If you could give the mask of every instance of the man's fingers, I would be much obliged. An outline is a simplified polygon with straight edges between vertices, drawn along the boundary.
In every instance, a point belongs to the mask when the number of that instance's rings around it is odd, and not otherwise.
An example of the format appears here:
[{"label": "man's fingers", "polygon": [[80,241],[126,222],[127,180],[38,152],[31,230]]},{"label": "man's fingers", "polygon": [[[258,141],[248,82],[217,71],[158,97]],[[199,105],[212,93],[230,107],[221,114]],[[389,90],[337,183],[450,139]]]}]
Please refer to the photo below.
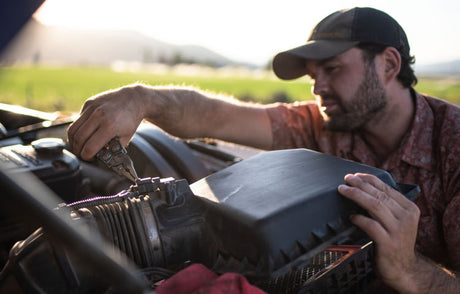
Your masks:
[{"label": "man's fingers", "polygon": [[377,189],[384,192],[385,193],[390,197],[393,199],[404,209],[410,208],[413,204],[412,202],[403,195],[385,183],[375,176],[374,175],[358,173],[354,175],[356,176],[367,182],[373,186]]},{"label": "man's fingers", "polygon": [[[69,145],[74,154],[78,156],[80,155],[81,149],[86,141],[87,137],[88,136],[82,136],[83,132],[82,131],[82,125],[83,127],[87,123],[87,119],[88,115],[84,115],[79,118],[69,127],[68,132],[68,137]],[[94,132],[95,127],[98,127],[94,125],[89,126],[93,128],[92,129],[90,133]]]},{"label": "man's fingers", "polygon": [[[73,136],[72,139],[71,145],[72,150],[77,156],[81,156],[81,153],[88,139],[95,133],[99,126],[99,122],[93,122],[89,120],[84,120],[80,125],[80,126]],[[88,158],[83,158],[86,159]]]},{"label": "man's fingers", "polygon": [[93,158],[99,150],[100,151],[114,136],[115,138],[114,134],[113,136],[109,133],[101,128],[98,128],[88,139],[85,143],[82,149],[80,154],[81,158],[85,160],[89,160]]},{"label": "man's fingers", "polygon": [[380,180],[376,176],[364,174],[357,174],[353,175],[347,175],[345,179],[348,185],[340,185],[338,189],[341,194],[353,201],[363,208],[384,228],[391,234],[392,231],[397,231],[401,223],[411,223],[416,224],[420,213],[418,207],[412,202],[406,198],[400,193]]},{"label": "man's fingers", "polygon": [[101,106],[97,107],[91,107],[86,109],[81,116],[69,129],[69,144],[73,152],[78,156],[85,160],[90,160],[109,140],[115,136],[114,131],[114,121],[107,112],[104,107]]},{"label": "man's fingers", "polygon": [[363,174],[349,174],[345,176],[345,179],[346,183],[350,185],[358,188],[367,193],[371,195],[375,195],[377,197],[384,198],[387,196],[382,193],[384,190],[380,187],[369,181],[368,182],[368,178],[361,176]]},{"label": "man's fingers", "polygon": [[350,216],[350,222],[352,223],[361,229],[374,241],[378,243],[382,243],[390,237],[389,232],[382,227],[377,221],[371,218],[361,215],[358,214]]},{"label": "man's fingers", "polygon": [[69,145],[73,152],[78,156],[82,147],[82,141],[84,144],[84,140],[80,137],[80,133],[82,125],[90,119],[95,108],[90,106],[93,105],[92,100],[89,100],[85,102],[83,107],[80,113],[80,117],[75,121],[71,124],[67,131]]},{"label": "man's fingers", "polygon": [[[349,175],[345,176],[345,180],[349,186],[356,188],[364,193],[360,199],[361,203],[358,203],[372,214],[376,209],[381,209],[380,205],[381,206],[387,207],[392,214],[396,217],[402,213],[403,208],[393,198],[390,194],[393,193],[398,193],[395,191],[388,191],[393,189],[382,182],[377,178],[373,176],[369,175],[371,177],[364,177],[364,174],[356,174],[354,175]],[[374,180],[377,179],[382,185],[376,185]]]},{"label": "man's fingers", "polygon": [[390,231],[394,229],[397,225],[397,220],[393,213],[386,202],[373,196],[357,187],[345,185],[340,185],[337,190],[344,196],[349,199],[353,201],[368,212],[370,216],[380,223],[385,230]]}]

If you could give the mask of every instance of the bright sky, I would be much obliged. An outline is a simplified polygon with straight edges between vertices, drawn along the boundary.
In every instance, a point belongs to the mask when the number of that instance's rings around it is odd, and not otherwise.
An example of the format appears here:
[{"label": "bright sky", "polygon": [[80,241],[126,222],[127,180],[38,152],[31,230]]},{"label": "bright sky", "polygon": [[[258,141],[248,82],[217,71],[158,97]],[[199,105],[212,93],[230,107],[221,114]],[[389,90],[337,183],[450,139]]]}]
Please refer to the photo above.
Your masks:
[{"label": "bright sky", "polygon": [[376,0],[372,1],[330,0],[309,1],[305,0],[184,0],[47,0],[35,15],[43,23],[49,25],[63,25],[75,27],[113,28],[138,31],[162,41],[177,44],[190,44],[201,45],[237,61],[244,61],[259,64],[266,64],[276,53],[305,43],[313,26],[327,15],[339,9],[357,6],[370,6],[385,11],[395,18],[405,30],[411,46],[411,53],[416,56],[417,65],[460,59],[460,0]]}]

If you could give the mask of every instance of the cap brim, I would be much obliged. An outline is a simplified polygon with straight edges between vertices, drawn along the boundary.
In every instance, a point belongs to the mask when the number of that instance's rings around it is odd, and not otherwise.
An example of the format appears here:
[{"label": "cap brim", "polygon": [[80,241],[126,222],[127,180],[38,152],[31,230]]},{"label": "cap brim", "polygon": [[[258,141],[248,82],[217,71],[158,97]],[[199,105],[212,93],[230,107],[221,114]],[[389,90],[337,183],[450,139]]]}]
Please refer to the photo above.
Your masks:
[{"label": "cap brim", "polygon": [[279,53],[274,57],[272,67],[273,65],[273,70],[277,77],[284,80],[290,80],[298,78],[307,74],[305,63],[306,60],[320,60],[330,58],[346,51],[357,45],[360,42],[350,41],[315,40],[307,42],[307,44]]}]

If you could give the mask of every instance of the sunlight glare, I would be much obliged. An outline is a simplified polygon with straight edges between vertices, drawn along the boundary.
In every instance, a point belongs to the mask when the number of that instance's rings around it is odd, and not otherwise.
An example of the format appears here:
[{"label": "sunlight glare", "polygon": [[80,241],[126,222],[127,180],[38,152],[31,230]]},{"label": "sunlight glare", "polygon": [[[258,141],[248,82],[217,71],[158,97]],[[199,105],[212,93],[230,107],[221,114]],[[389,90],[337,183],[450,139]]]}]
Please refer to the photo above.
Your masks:
[{"label": "sunlight glare", "polygon": [[[426,63],[452,59],[460,59],[460,38],[452,38],[460,28],[460,20],[456,15],[460,8],[460,1],[448,0],[439,0],[435,2],[428,0],[419,0],[416,5],[417,13],[407,13],[414,9],[414,3],[394,0],[381,1],[349,0],[327,0],[314,3],[302,0],[286,0],[282,1],[262,0],[240,0],[224,1],[202,0],[167,0],[163,1],[153,0],[47,0],[34,16],[41,22],[47,25],[62,25],[81,28],[108,29],[119,29],[136,31],[161,41],[181,45],[189,44],[200,45],[235,60],[263,64],[277,52],[301,45],[305,42],[313,26],[326,15],[336,10],[356,6],[371,6],[389,13],[402,25],[408,36],[411,47],[417,58],[417,63]],[[440,44],[444,44],[442,54],[438,54]]]}]

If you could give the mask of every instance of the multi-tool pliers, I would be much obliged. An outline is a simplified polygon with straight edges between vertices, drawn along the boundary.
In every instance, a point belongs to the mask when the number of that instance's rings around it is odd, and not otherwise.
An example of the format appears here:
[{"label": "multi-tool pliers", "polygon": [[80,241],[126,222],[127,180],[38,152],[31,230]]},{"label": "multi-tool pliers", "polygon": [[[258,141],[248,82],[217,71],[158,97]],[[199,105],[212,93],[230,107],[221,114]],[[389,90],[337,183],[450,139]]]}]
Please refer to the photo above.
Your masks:
[{"label": "multi-tool pliers", "polygon": [[115,137],[104,146],[96,155],[97,159],[103,162],[106,166],[114,171],[118,174],[125,177],[129,180],[136,184],[138,179],[133,163],[127,152],[125,148],[121,143],[118,137]]}]

